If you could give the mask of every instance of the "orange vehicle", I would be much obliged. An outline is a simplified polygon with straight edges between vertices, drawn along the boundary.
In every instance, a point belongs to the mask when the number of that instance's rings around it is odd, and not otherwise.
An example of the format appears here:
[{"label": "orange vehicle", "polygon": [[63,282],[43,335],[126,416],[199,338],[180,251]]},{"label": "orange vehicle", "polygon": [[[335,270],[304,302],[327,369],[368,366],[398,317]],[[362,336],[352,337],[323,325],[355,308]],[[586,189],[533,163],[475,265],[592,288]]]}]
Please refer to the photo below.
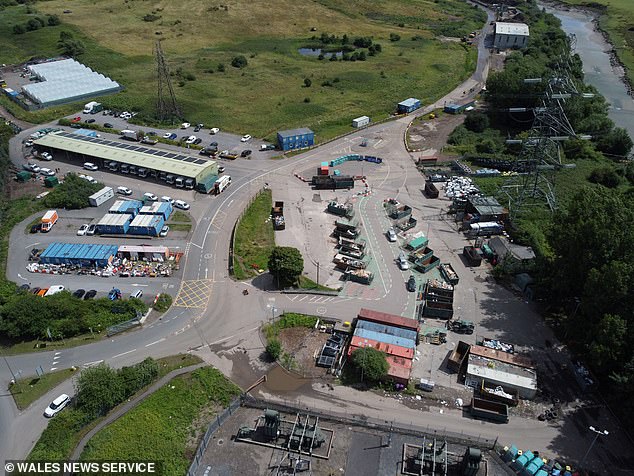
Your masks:
[{"label": "orange vehicle", "polygon": [[37,296],[43,297],[45,295],[49,288],[42,288],[37,294]]},{"label": "orange vehicle", "polygon": [[41,232],[48,232],[58,220],[58,215],[56,210],[49,210],[44,215],[41,220]]}]

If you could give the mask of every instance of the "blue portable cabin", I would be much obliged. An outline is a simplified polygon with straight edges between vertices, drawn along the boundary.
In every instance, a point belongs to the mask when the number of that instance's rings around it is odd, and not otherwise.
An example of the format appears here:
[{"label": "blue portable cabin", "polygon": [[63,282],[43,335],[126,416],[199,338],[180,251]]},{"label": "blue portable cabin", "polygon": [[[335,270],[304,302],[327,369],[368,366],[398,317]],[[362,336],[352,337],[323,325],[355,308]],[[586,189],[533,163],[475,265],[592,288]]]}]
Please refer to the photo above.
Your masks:
[{"label": "blue portable cabin", "polygon": [[300,128],[291,130],[279,131],[277,134],[278,145],[283,151],[306,148],[314,145],[314,132],[307,128]]},{"label": "blue portable cabin", "polygon": [[96,225],[96,232],[99,234],[123,234],[127,233],[130,223],[133,218],[133,214],[113,213],[106,213],[99,221]]},{"label": "blue portable cabin", "polygon": [[542,469],[540,469],[536,474],[535,476],[548,476],[549,473]]},{"label": "blue portable cabin", "polygon": [[143,202],[138,200],[116,200],[110,208],[108,213],[130,214],[136,216],[143,205]]},{"label": "blue portable cabin", "polygon": [[409,98],[397,104],[397,113],[402,114],[407,114],[413,112],[421,107],[421,103],[419,99],[413,98]]},{"label": "blue portable cabin", "polygon": [[165,222],[164,218],[160,215],[137,215],[131,222],[128,230],[128,234],[137,235],[158,236]]},{"label": "blue portable cabin", "polygon": [[373,331],[365,329],[357,328],[354,333],[354,335],[363,338],[398,346],[412,349],[416,349],[416,344],[413,340],[396,336]]},{"label": "blue portable cabin", "polygon": [[149,204],[142,207],[139,211],[139,215],[159,215],[163,217],[166,222],[172,213],[173,208],[170,202],[153,202]]},{"label": "blue portable cabin", "polygon": [[533,459],[524,469],[521,474],[524,476],[534,476],[540,468],[544,466],[544,462],[542,458],[538,456]]},{"label": "blue portable cabin", "polygon": [[443,111],[450,114],[458,114],[461,112],[461,108],[459,105],[455,104],[447,104],[449,105],[445,105]]}]

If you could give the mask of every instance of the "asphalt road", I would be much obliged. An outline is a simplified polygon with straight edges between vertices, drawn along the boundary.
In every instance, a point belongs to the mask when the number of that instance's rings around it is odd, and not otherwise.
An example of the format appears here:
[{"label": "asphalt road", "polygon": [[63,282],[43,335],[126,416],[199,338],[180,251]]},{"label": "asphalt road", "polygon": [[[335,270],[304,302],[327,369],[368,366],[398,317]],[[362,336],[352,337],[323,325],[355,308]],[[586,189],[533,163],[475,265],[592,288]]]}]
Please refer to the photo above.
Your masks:
[{"label": "asphalt road", "polygon": [[[424,114],[448,102],[458,101],[470,96],[469,90],[477,92],[486,78],[488,52],[480,47],[480,56],[475,74],[446,97],[412,115],[365,129],[284,161],[267,160],[262,156],[227,163],[233,184],[218,197],[194,196],[192,210],[199,222],[183,245],[187,253],[182,270],[179,296],[174,305],[162,318],[136,331],[80,347],[7,357],[0,367],[0,381],[8,383],[12,374],[32,375],[39,366],[45,368],[87,367],[103,361],[114,367],[132,364],[148,356],[158,357],[233,341],[252,332],[271,316],[271,308],[313,313],[323,306],[323,300],[298,299],[262,292],[253,286],[246,297],[241,292],[248,284],[232,281],[228,275],[228,249],[231,230],[246,202],[266,183],[283,185],[284,181],[293,180],[292,174],[318,164],[325,156],[349,153],[368,135],[381,136],[381,149],[390,154],[383,176],[373,177],[373,195],[360,200],[360,217],[368,231],[372,254],[379,267],[379,295],[337,298],[328,302],[327,314],[350,320],[362,306],[408,314],[414,307],[413,293],[406,293],[404,284],[407,274],[400,271],[393,262],[398,253],[396,246],[383,239],[387,221],[381,205],[383,199],[391,196],[416,205],[423,212],[428,209],[421,202],[421,177],[415,170],[411,155],[404,149],[403,136],[410,121],[417,115]],[[18,412],[10,395],[0,400],[0,458],[20,458],[27,455],[47,422],[41,415],[47,403],[57,394],[73,388],[69,380],[22,412]],[[509,426],[518,437],[529,438],[535,448],[548,448],[555,436],[552,428],[519,421]],[[455,429],[470,428],[492,434],[499,433],[499,426],[481,422],[471,422],[455,415],[451,424]],[[390,408],[388,417],[406,422],[413,418],[409,413],[374,403],[377,417],[386,418],[386,408]],[[30,131],[25,131],[10,141],[11,158],[18,164],[24,160],[21,141]],[[346,396],[335,403],[345,410],[365,412]],[[122,177],[110,178],[104,175],[103,180],[121,183]],[[310,273],[315,273],[314,264],[307,260]],[[429,420],[433,426],[440,424],[438,417]],[[13,263],[8,276],[17,276]],[[141,191],[145,185],[136,184],[135,191]]]}]

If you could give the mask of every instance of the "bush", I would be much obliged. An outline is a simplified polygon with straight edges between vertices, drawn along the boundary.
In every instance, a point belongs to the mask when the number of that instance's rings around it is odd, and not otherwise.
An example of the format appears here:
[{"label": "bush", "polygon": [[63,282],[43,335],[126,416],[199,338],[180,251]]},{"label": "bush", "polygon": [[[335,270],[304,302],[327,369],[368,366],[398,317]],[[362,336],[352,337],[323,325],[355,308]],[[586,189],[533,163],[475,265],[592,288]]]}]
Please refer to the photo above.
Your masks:
[{"label": "bush", "polygon": [[389,41],[395,42],[399,41],[401,38],[401,36],[397,34],[393,33],[390,33],[389,39],[391,40]]},{"label": "bush", "polygon": [[34,31],[39,29],[43,26],[41,22],[36,18],[30,18],[26,24],[26,30],[29,31]]},{"label": "bush", "polygon": [[26,29],[24,25],[20,24],[17,24],[13,26],[13,33],[17,35],[20,35],[26,33]]},{"label": "bush", "polygon": [[312,85],[312,81],[309,78],[305,78],[304,81],[304,86],[308,88]]},{"label": "bush", "polygon": [[355,47],[360,48],[369,48],[372,44],[372,39],[369,37],[358,37],[354,39],[353,44]]},{"label": "bush", "polygon": [[464,126],[469,130],[473,132],[480,133],[489,127],[489,119],[487,115],[483,113],[479,112],[472,112],[467,115],[464,122]]},{"label": "bush", "polygon": [[157,299],[155,305],[154,303],[153,309],[159,312],[164,312],[168,310],[172,304],[173,300],[171,295],[165,293],[161,293]]},{"label": "bush", "polygon": [[303,101],[305,103],[310,103],[311,101],[312,100],[308,97],[305,97]]},{"label": "bush", "polygon": [[620,178],[618,174],[615,170],[610,167],[604,167],[600,168],[597,168],[593,170],[588,178],[590,182],[598,184],[608,188],[615,188],[619,186],[620,182]]},{"label": "bush", "polygon": [[367,380],[373,382],[377,382],[385,377],[389,369],[389,365],[386,359],[385,354],[371,347],[363,347],[355,350],[351,356],[351,363],[357,370],[362,380]]},{"label": "bush", "polygon": [[248,64],[248,62],[245,56],[241,55],[237,56],[236,56],[232,59],[231,64],[233,67],[241,69],[246,67]]},{"label": "bush", "polygon": [[271,358],[271,359],[276,360],[280,357],[282,351],[282,347],[280,341],[276,338],[272,338],[266,346],[266,351]]},{"label": "bush", "polygon": [[220,72],[224,72],[225,70],[225,65],[223,63],[219,63],[217,67],[217,71]]},{"label": "bush", "polygon": [[60,18],[56,15],[49,15],[47,19],[47,22],[49,26],[56,26],[60,24],[61,22]]},{"label": "bush", "polygon": [[153,22],[158,20],[162,17],[159,15],[158,15],[150,13],[151,14],[147,14],[143,17],[143,21],[148,22]]},{"label": "bush", "polygon": [[102,184],[93,184],[73,174],[68,174],[62,184],[55,188],[45,199],[46,206],[53,208],[78,209],[84,208],[89,206],[89,202],[88,197],[102,188]]}]

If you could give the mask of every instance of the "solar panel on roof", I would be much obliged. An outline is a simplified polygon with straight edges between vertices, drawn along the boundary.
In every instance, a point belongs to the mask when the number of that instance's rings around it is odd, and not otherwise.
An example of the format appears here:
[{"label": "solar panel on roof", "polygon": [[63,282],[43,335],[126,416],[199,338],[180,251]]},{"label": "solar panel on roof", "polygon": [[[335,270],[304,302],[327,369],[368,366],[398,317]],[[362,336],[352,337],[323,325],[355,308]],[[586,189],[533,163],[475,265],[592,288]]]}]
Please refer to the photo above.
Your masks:
[{"label": "solar panel on roof", "polygon": [[201,165],[206,163],[207,161],[199,159],[196,159],[194,163],[194,164]]},{"label": "solar panel on roof", "polygon": [[154,151],[154,155],[161,156],[163,157],[167,155],[169,153],[165,151],[156,151],[155,153]]},{"label": "solar panel on roof", "polygon": [[193,157],[188,157],[184,159],[186,162],[195,162],[197,159]]},{"label": "solar panel on roof", "polygon": [[142,147],[138,147],[136,150],[139,152],[143,153],[147,153],[149,150],[149,149]]},{"label": "solar panel on roof", "polygon": [[171,153],[167,153],[165,156],[165,157],[170,158],[174,158],[178,157],[178,154]]}]

